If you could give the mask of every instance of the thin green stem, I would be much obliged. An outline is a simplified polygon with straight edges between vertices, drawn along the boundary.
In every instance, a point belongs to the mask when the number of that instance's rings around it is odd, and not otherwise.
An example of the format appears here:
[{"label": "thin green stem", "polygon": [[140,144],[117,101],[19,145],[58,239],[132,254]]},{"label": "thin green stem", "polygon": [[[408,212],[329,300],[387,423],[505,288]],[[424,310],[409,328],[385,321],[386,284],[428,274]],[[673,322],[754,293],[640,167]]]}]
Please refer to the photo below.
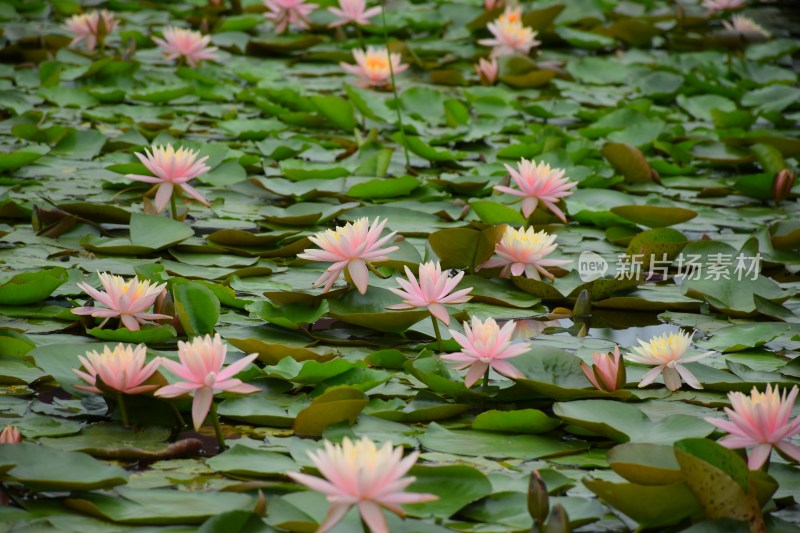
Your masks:
[{"label": "thin green stem", "polygon": [[481,387],[482,396],[480,400],[479,411],[483,412],[486,408],[486,404],[489,393],[488,391],[489,383],[489,374],[492,366],[487,367],[487,368],[483,378],[482,386]]},{"label": "thin green stem", "polygon": [[171,209],[172,217],[175,220],[179,220],[177,210],[177,202],[175,193],[173,190],[173,193],[170,198]]},{"label": "thin green stem", "polygon": [[123,424],[127,427],[130,426],[129,418],[123,395],[121,392],[117,392],[116,396]]},{"label": "thin green stem", "polygon": [[226,446],[217,412],[216,404],[212,400],[211,406],[210,413],[215,433],[219,446],[220,451],[224,451],[226,448]]},{"label": "thin green stem", "polygon": [[186,423],[177,407],[173,402],[168,402],[171,407],[182,428],[186,427]]},{"label": "thin green stem", "polygon": [[354,25],[360,48],[366,50],[366,48],[364,40],[363,32],[360,26],[356,23],[352,24]]},{"label": "thin green stem", "polygon": [[443,342],[439,325],[437,319],[431,313],[431,318],[435,335],[437,340],[438,346],[440,353],[444,353],[444,349]]},{"label": "thin green stem", "polygon": [[381,18],[384,35],[385,44],[387,52],[391,84],[395,102],[395,107],[403,141],[403,147],[406,165],[406,167],[410,167],[410,159],[408,151],[405,130],[400,109],[401,104],[397,93],[393,65],[391,59],[391,54],[389,50],[389,44],[388,31],[385,20],[385,0],[383,0],[381,6]]}]

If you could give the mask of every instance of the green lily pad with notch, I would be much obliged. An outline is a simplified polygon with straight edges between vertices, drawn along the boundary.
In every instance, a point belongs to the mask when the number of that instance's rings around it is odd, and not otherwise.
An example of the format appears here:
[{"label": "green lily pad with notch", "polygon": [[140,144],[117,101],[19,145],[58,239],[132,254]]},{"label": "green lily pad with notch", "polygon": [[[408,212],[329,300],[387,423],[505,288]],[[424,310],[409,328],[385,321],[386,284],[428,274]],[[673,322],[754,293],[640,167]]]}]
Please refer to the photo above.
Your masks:
[{"label": "green lily pad with notch", "polygon": [[537,435],[509,435],[498,433],[469,430],[448,430],[433,421],[419,438],[420,442],[425,449],[458,455],[473,457],[522,459],[528,460],[568,455],[588,449],[588,443],[577,441],[566,441],[562,439]]},{"label": "green lily pad with notch", "polygon": [[198,524],[210,517],[225,512],[237,509],[251,509],[255,503],[251,495],[225,492],[206,492],[180,491],[172,489],[135,489],[127,487],[116,490],[116,495],[100,493],[88,493],[78,494],[63,501],[70,508],[119,524],[134,525],[159,525]]},{"label": "green lily pad with notch", "polygon": [[555,403],[553,407],[554,413],[565,421],[619,442],[639,442],[663,444],[691,437],[704,437],[712,433],[714,429],[710,424],[694,416],[679,414],[668,416],[656,421],[652,420],[634,405],[615,401],[597,399]]},{"label": "green lily pad with notch", "polygon": [[[229,398],[220,403],[218,407],[218,412],[220,416],[241,422],[258,426],[266,426],[276,428],[291,428],[295,417],[289,412],[293,399],[281,394],[290,388],[292,384],[287,383],[281,388],[270,386],[269,390],[259,393],[243,396],[238,396]],[[302,407],[304,405],[301,401],[298,406]]]},{"label": "green lily pad with notch", "polygon": [[505,229],[505,225],[500,225],[481,230],[470,228],[451,228],[439,230],[430,234],[429,241],[431,247],[440,260],[442,268],[465,268],[472,269],[490,259],[494,252],[495,246]]},{"label": "green lily pad with notch", "polygon": [[523,409],[521,410],[503,411],[493,410],[485,411],[476,416],[472,423],[472,429],[484,431],[490,431],[510,433],[532,434],[545,433],[552,430],[561,425],[560,421],[550,417],[538,409]]},{"label": "green lily pad with notch", "polygon": [[323,346],[315,346],[314,341],[303,335],[286,329],[273,326],[263,326],[259,327],[250,327],[218,328],[218,332],[231,344],[246,353],[259,353],[259,359],[267,364],[273,365],[285,357],[291,357],[298,361],[310,360],[325,361],[332,359],[339,354],[335,349]]},{"label": "green lily pad with notch", "polygon": [[286,472],[298,469],[297,463],[289,457],[283,454],[237,444],[220,454],[206,460],[206,464],[216,471],[235,476],[254,477],[267,477],[284,476]]},{"label": "green lily pad with notch", "polygon": [[13,329],[5,327],[0,327],[0,339],[3,339],[0,343],[0,357],[21,357],[25,355],[37,345],[28,336]]},{"label": "green lily pad with notch", "polygon": [[255,301],[244,308],[262,319],[279,326],[290,329],[299,329],[314,323],[329,311],[329,305],[327,300],[323,300],[316,306],[310,306],[299,303],[275,305],[267,301]]},{"label": "green lily pad with notch", "polygon": [[45,145],[30,145],[22,149],[7,153],[0,153],[0,172],[5,172],[29,165],[49,152],[50,148]]},{"label": "green lily pad with notch", "polygon": [[487,476],[475,468],[465,465],[450,465],[438,466],[416,465],[408,473],[417,479],[408,487],[407,492],[434,494],[439,499],[429,502],[408,505],[404,507],[413,516],[431,516],[442,519],[447,519],[468,505],[492,494],[492,486]]},{"label": "green lily pad with notch", "polygon": [[529,309],[539,304],[542,300],[521,290],[517,290],[509,280],[497,278],[486,278],[476,275],[467,275],[463,277],[456,290],[472,287],[470,294],[472,302],[481,302],[490,304],[523,309]]},{"label": "green lily pad with notch", "polygon": [[[18,444],[10,444],[0,445],[0,469],[2,480],[22,483],[28,488],[36,491],[91,490],[108,488],[127,483],[128,475],[124,469],[101,462],[84,453],[65,451],[54,453],[53,449],[35,444],[23,442]],[[8,465],[13,465],[9,470]]]},{"label": "green lily pad with notch", "polygon": [[170,457],[170,449],[171,445],[168,441],[172,433],[170,429],[162,426],[147,426],[132,428],[126,427],[119,423],[112,423],[102,422],[87,426],[78,434],[57,438],[49,437],[39,439],[40,444],[59,450],[80,451],[96,457],[119,460],[146,459],[152,460],[166,457]]},{"label": "green lily pad with notch", "polygon": [[194,231],[187,224],[158,215],[148,215],[132,213],[130,224],[130,240],[132,245],[138,247],[145,247],[151,250],[158,250],[170,247],[183,241],[194,235]]},{"label": "green lily pad with notch", "polygon": [[402,176],[395,178],[380,178],[354,185],[347,191],[346,196],[353,198],[380,199],[399,198],[397,197],[407,196],[421,185],[420,179],[410,176]]},{"label": "green lily pad with notch", "polygon": [[388,310],[388,306],[401,303],[400,298],[387,289],[376,287],[370,287],[366,294],[362,295],[354,290],[349,291],[339,298],[329,300],[329,316],[340,321],[386,332],[401,333],[430,315],[427,309],[406,311]]},{"label": "green lily pad with notch", "polygon": [[692,210],[680,207],[668,206],[642,205],[628,205],[624,206],[611,207],[610,211],[632,222],[652,228],[660,228],[683,223],[696,217],[698,213]]},{"label": "green lily pad with notch", "polygon": [[407,135],[399,132],[392,135],[392,139],[399,144],[405,146],[413,153],[426,160],[435,162],[454,161],[458,161],[467,158],[469,154],[462,151],[452,151],[448,149],[434,147],[417,136]]},{"label": "green lily pad with notch", "polygon": [[7,305],[12,306],[32,304],[43,300],[50,296],[56,289],[64,284],[69,278],[68,271],[59,267],[36,271],[24,272],[11,276],[3,276],[0,280],[0,305]]},{"label": "green lily pad with notch", "polygon": [[396,407],[393,403],[388,404],[384,410],[379,406],[370,405],[369,414],[375,417],[396,422],[409,423],[420,423],[451,418],[461,415],[470,409],[470,405],[465,403],[454,403],[441,396],[422,389],[409,403],[400,402]]},{"label": "green lily pad with notch", "polygon": [[111,329],[106,329],[97,327],[87,330],[87,334],[98,339],[117,342],[138,344],[139,343],[161,343],[177,338],[177,331],[170,325],[162,325],[160,326],[144,326],[140,329],[136,331],[132,331],[125,328]]},{"label": "green lily pad with notch", "polygon": [[524,225],[526,221],[524,217],[520,214],[519,210],[499,203],[487,200],[474,200],[470,202],[470,206],[484,223],[491,224],[509,224],[517,226]]},{"label": "green lily pad with notch", "polygon": [[171,281],[172,285],[171,291],[174,299],[175,313],[187,335],[191,336],[212,334],[220,316],[220,301],[210,288],[200,283],[176,279]]},{"label": "green lily pad with notch", "polygon": [[646,486],[669,485],[682,481],[680,466],[676,460],[672,446],[664,444],[627,442],[613,447],[608,454],[608,461],[612,470],[630,482]]},{"label": "green lily pad with notch", "polygon": [[325,429],[329,426],[343,422],[353,424],[368,402],[367,396],[361,391],[355,388],[346,386],[331,388],[321,395],[314,399],[310,405],[298,413],[293,424],[293,429],[296,434],[303,436],[320,436]]},{"label": "green lily pad with notch", "polygon": [[603,501],[631,518],[644,527],[660,528],[676,524],[700,511],[701,507],[691,490],[682,482],[678,482],[667,485],[642,485],[631,483],[615,483],[600,479],[584,479],[583,484]]}]

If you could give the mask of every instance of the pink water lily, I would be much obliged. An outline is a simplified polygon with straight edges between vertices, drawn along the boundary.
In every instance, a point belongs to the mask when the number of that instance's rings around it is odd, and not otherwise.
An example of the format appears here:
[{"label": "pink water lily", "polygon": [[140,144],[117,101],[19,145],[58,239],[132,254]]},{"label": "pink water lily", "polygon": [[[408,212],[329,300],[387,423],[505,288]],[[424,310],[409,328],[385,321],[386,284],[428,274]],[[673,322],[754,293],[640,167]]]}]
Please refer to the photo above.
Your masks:
[{"label": "pink water lily", "polygon": [[613,353],[601,353],[593,352],[592,355],[594,364],[591,366],[582,362],[580,365],[581,369],[587,378],[594,387],[599,390],[609,392],[613,392],[622,388],[625,386],[626,378],[625,366],[619,350],[619,346],[615,346]]},{"label": "pink water lily", "polygon": [[264,0],[263,3],[267,7],[268,11],[264,13],[265,17],[274,23],[276,33],[280,34],[286,31],[290,25],[295,26],[304,30],[310,28],[309,24],[308,15],[316,9],[317,5],[306,3],[305,0]]},{"label": "pink water lily", "polygon": [[472,316],[471,327],[468,322],[463,323],[465,334],[449,329],[452,336],[463,350],[454,353],[442,355],[442,359],[459,363],[455,368],[459,370],[469,368],[465,380],[465,386],[470,387],[476,383],[480,377],[485,375],[489,368],[509,378],[520,378],[524,375],[506,360],[527,352],[530,348],[530,343],[522,341],[512,341],[516,323],[512,320],[508,320],[501,329],[494,319],[490,318],[483,322]]},{"label": "pink water lily", "polygon": [[748,17],[741,15],[734,15],[731,19],[731,21],[723,20],[722,23],[723,27],[728,31],[745,35],[750,34],[756,34],[770,39],[771,34],[763,27]]},{"label": "pink water lily", "polygon": [[250,354],[224,368],[223,367],[226,358],[227,346],[222,340],[218,333],[213,338],[209,335],[202,337],[196,337],[190,342],[178,341],[178,351],[179,363],[167,358],[161,358],[161,365],[173,374],[183,380],[160,388],[154,394],[160,397],[173,398],[194,392],[192,408],[192,416],[195,430],[199,430],[206,418],[211,407],[214,394],[221,392],[244,394],[258,392],[260,388],[244,383],[234,377],[258,357],[257,353]]},{"label": "pink water lily", "polygon": [[197,177],[208,172],[211,168],[204,164],[208,156],[197,159],[199,152],[181,147],[176,151],[172,145],[167,145],[166,147],[153,145],[150,152],[145,148],[145,155],[136,152],[136,156],[154,176],[131,174],[125,176],[131,179],[159,185],[155,200],[157,212],[161,212],[166,207],[176,188],[190,195],[206,206],[210,206],[209,202],[192,186],[187,183]]},{"label": "pink water lily", "polygon": [[549,259],[546,257],[556,250],[555,237],[543,231],[535,232],[531,226],[526,230],[522,228],[516,230],[508,226],[500,240],[496,245],[495,252],[498,257],[489,260],[479,265],[478,269],[501,267],[500,277],[517,276],[524,274],[529,278],[541,280],[540,274],[551,280],[555,277],[544,267],[565,265],[571,262],[570,260]]},{"label": "pink water lily", "polygon": [[99,394],[104,392],[95,385],[98,377],[106,387],[124,394],[132,395],[150,391],[156,389],[158,385],[146,385],[145,383],[157,370],[160,362],[157,358],[146,364],[146,346],[142,344],[136,346],[119,344],[112,350],[105,346],[102,352],[92,351],[87,351],[86,356],[78,356],[85,371],[73,369],[74,373],[89,385],[75,385],[75,388]]},{"label": "pink water lily", "polygon": [[132,332],[140,329],[140,324],[153,324],[152,320],[171,319],[172,316],[146,312],[153,305],[158,296],[165,290],[166,283],[158,284],[153,284],[147,280],[141,281],[135,276],[127,281],[123,277],[98,272],[98,276],[105,291],[100,291],[85,283],[76,284],[80,288],[104,307],[79,307],[71,310],[73,314],[80,315],[86,315],[105,319],[99,327],[103,327],[110,318],[119,317],[123,325]]},{"label": "pink water lily", "polygon": [[532,214],[540,202],[563,222],[567,223],[566,217],[556,204],[562,199],[572,194],[572,189],[578,184],[564,177],[564,169],[552,168],[544,162],[538,164],[523,158],[518,164],[516,169],[507,164],[505,166],[518,189],[500,185],[493,187],[498,191],[517,196],[522,197],[522,214],[527,218]]},{"label": "pink water lily", "polygon": [[358,85],[366,87],[376,87],[390,85],[392,72],[396,75],[406,70],[409,65],[401,63],[401,55],[396,53],[389,53],[387,49],[369,46],[366,50],[354,49],[352,53],[356,62],[356,66],[340,61],[340,66],[349,73],[356,75],[359,79]]},{"label": "pink water lily", "polygon": [[798,393],[798,386],[793,386],[789,392],[784,389],[782,395],[778,386],[767,385],[766,391],[762,394],[754,386],[749,397],[740,392],[732,392],[728,394],[732,408],[723,409],[730,419],[705,418],[707,422],[728,433],[718,442],[729,449],[753,448],[749,455],[748,466],[752,471],[760,468],[768,459],[773,448],[786,457],[796,462],[800,462],[800,447],[790,442],[790,438],[800,433],[800,417],[790,418]]},{"label": "pink water lily", "polygon": [[75,47],[80,43],[85,42],[87,50],[92,53],[98,43],[102,43],[107,35],[111,33],[115,28],[117,24],[115,17],[107,10],[99,11],[95,10],[89,13],[74,15],[65,21],[65,26],[75,36],[68,46]]},{"label": "pink water lily", "polygon": [[383,508],[403,517],[404,512],[400,505],[426,502],[438,499],[435,495],[404,491],[416,478],[405,475],[417,460],[420,453],[414,452],[403,458],[403,446],[394,447],[388,441],[380,448],[366,436],[354,443],[346,436],[341,445],[325,441],[323,450],[307,454],[324,478],[293,472],[287,473],[292,479],[326,495],[331,505],[323,522],[316,533],[323,533],[329,530],[342,519],[351,507],[357,506],[363,520],[373,533],[389,533]]},{"label": "pink water lily", "polygon": [[693,334],[681,332],[672,332],[653,337],[649,342],[638,340],[640,346],[631,348],[636,353],[628,354],[627,358],[632,361],[647,365],[651,365],[655,367],[642,377],[639,387],[644,387],[654,382],[659,374],[663,374],[664,383],[669,390],[676,391],[681,387],[682,377],[690,387],[697,389],[704,388],[692,373],[683,364],[697,361],[716,353],[712,351],[697,355],[685,356],[691,345]]},{"label": "pink water lily", "polygon": [[370,227],[368,219],[364,217],[354,222],[318,233],[309,239],[321,249],[307,249],[296,257],[312,261],[331,262],[332,264],[326,271],[312,286],[316,287],[323,286],[323,292],[328,292],[345,269],[353,283],[361,294],[366,294],[369,278],[368,262],[388,260],[387,254],[400,249],[396,246],[382,247],[394,238],[396,232],[380,237],[387,220],[376,218]]},{"label": "pink water lily", "polygon": [[19,444],[22,440],[22,435],[20,431],[17,427],[12,425],[8,425],[3,428],[2,432],[0,432],[0,444]]},{"label": "pink water lily", "polygon": [[210,61],[218,61],[218,58],[215,53],[219,49],[209,46],[210,40],[210,36],[204,36],[199,32],[177,27],[169,27],[163,30],[163,39],[153,37],[153,41],[157,43],[164,54],[166,60],[171,60],[181,58],[185,60],[190,67],[194,67],[200,62],[205,60]]},{"label": "pink water lily", "polygon": [[499,71],[499,67],[496,58],[487,59],[481,58],[478,63],[474,65],[475,70],[478,75],[481,82],[486,85],[494,85],[497,81]]},{"label": "pink water lily", "polygon": [[395,278],[402,289],[390,288],[388,289],[404,299],[403,303],[390,306],[387,308],[398,310],[411,309],[424,307],[437,319],[446,325],[450,324],[450,316],[445,305],[450,304],[464,303],[470,300],[471,287],[453,292],[465,274],[463,271],[452,277],[442,272],[440,263],[431,261],[420,265],[419,270],[419,282],[408,266],[404,267],[407,279]]},{"label": "pink water lily", "polygon": [[337,17],[337,20],[329,24],[329,27],[335,27],[348,24],[363,25],[371,25],[369,19],[378,15],[381,13],[381,7],[378,6],[367,9],[365,0],[339,0],[339,8],[328,8],[328,11]]},{"label": "pink water lily", "polygon": [[493,47],[491,57],[496,57],[518,53],[528,54],[532,48],[542,43],[536,40],[537,32],[522,24],[522,7],[507,7],[504,13],[494,21],[487,24],[487,28],[492,34],[494,38],[478,40],[480,45]]}]

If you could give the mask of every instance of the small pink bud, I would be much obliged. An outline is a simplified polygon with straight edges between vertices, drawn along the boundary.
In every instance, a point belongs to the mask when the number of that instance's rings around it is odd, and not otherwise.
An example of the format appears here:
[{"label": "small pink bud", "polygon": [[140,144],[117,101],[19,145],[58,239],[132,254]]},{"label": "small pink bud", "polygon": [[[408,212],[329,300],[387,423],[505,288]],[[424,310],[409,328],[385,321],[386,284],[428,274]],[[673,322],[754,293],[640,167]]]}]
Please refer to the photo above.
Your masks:
[{"label": "small pink bud", "polygon": [[795,173],[787,169],[782,169],[775,177],[773,181],[772,192],[773,199],[776,203],[780,203],[785,200],[789,196],[794,185],[796,177]]},{"label": "small pink bud", "polygon": [[16,444],[21,442],[22,436],[20,430],[16,426],[10,425],[4,428],[0,434],[0,444]]}]

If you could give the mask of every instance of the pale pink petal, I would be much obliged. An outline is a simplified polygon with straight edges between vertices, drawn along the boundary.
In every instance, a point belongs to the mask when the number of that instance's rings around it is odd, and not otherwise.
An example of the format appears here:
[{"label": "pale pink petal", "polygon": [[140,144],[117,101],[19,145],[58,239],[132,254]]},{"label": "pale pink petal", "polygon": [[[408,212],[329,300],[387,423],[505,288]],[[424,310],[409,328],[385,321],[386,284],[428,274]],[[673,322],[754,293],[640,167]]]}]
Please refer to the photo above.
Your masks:
[{"label": "pale pink petal", "polygon": [[213,392],[211,388],[207,387],[201,387],[195,391],[192,407],[192,417],[195,431],[199,431],[209,412],[213,398]]}]

